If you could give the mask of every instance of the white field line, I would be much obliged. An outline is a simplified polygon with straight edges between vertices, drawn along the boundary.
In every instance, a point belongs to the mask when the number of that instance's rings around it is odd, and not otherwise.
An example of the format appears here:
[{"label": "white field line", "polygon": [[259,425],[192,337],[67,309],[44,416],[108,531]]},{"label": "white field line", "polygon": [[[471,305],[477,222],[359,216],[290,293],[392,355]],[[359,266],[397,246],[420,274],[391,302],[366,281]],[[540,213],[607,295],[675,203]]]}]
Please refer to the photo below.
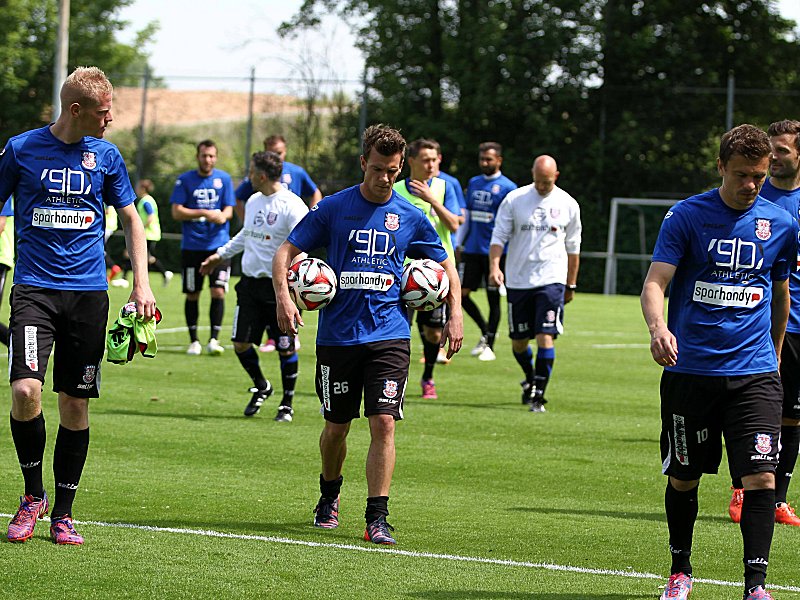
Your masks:
[{"label": "white field line", "polygon": [[[113,523],[94,521],[82,521],[74,520],[75,524],[146,531],[151,532],[190,535],[217,538],[253,541],[318,548],[326,548],[371,553],[380,553],[413,558],[425,558],[445,561],[475,563],[574,573],[621,577],[635,579],[649,579],[660,580],[665,579],[663,575],[627,570],[606,569],[499,559],[412,551],[392,548],[332,543],[324,543],[273,536],[268,536],[237,534],[209,530],[152,526],[124,523]],[[736,582],[699,578],[695,578],[695,582],[727,587],[740,587],[742,582]],[[800,587],[773,584],[767,586],[770,590],[800,592]],[[1,518],[12,518],[12,514],[0,514]],[[50,521],[46,516],[42,521]]]}]

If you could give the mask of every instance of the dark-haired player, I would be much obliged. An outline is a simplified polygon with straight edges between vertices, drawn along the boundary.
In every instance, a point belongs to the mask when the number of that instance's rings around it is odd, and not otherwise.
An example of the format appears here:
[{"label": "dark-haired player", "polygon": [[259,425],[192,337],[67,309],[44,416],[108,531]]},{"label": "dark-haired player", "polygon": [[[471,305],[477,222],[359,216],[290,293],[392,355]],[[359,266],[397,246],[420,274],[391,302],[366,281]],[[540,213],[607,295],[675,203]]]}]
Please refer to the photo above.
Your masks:
[{"label": "dark-haired player", "polygon": [[395,544],[391,526],[387,523],[389,491],[395,464],[395,421],[403,418],[403,401],[408,376],[410,349],[410,328],[406,310],[400,298],[400,279],[405,258],[430,258],[442,263],[452,281],[447,301],[452,312],[442,339],[449,342],[449,356],[460,349],[463,336],[459,286],[456,271],[427,216],[394,193],[392,187],[402,168],[406,143],[399,131],[378,124],[365,129],[360,163],[365,176],[362,183],[325,198],[301,221],[278,250],[273,261],[273,276],[278,306],[278,323],[282,331],[294,334],[303,320],[289,296],[286,274],[294,256],[321,247],[327,248],[327,261],[339,277],[340,284],[334,299],[318,316],[316,387],[326,422],[320,439],[322,470],[320,477],[320,498],[315,510],[315,527],[337,528],[340,489],[351,421],[359,417],[362,398],[371,436],[366,469],[368,490],[365,539],[380,544]]},{"label": "dark-haired player", "polygon": [[[501,316],[501,298],[499,288],[489,283],[489,253],[492,234],[498,209],[502,201],[510,191],[517,189],[517,185],[501,173],[502,146],[495,142],[484,142],[479,145],[478,162],[482,174],[471,178],[468,185],[466,197],[468,216],[460,258],[459,269],[462,285],[462,308],[475,322],[481,330],[481,338],[470,353],[483,361],[491,361],[496,359],[493,349],[495,339]],[[483,317],[479,308],[470,297],[471,292],[480,288],[481,283],[485,283],[489,309],[488,322]],[[503,256],[500,263],[504,263]],[[503,270],[504,264],[499,266]]]},{"label": "dark-haired player", "polygon": [[[226,172],[215,168],[218,156],[216,144],[211,140],[203,140],[197,146],[197,168],[186,172],[178,177],[170,200],[172,216],[175,220],[182,221],[182,267],[183,291],[186,296],[185,305],[185,316],[190,338],[189,355],[200,355],[203,351],[197,335],[199,309],[199,299],[203,286],[204,276],[199,272],[202,261],[230,239],[229,224],[235,203],[231,178]],[[206,351],[212,355],[221,355],[225,349],[218,341],[224,315],[224,303],[230,276],[230,261],[222,261],[208,274],[211,299],[209,313],[211,332]]]},{"label": "dark-haired player", "polygon": [[[427,139],[418,139],[408,144],[408,161],[410,168],[409,177],[394,183],[394,192],[424,212],[434,227],[451,261],[455,261],[452,234],[458,230],[461,213],[457,198],[452,186],[446,184],[445,180],[437,176],[440,153],[440,146],[436,141]],[[425,364],[420,384],[423,399],[437,399],[437,392],[433,376],[434,369],[438,361],[442,332],[448,317],[446,304],[433,310],[414,312],[416,319],[421,328]]]},{"label": "dark-haired player", "polygon": [[277,328],[275,295],[272,280],[272,261],[276,251],[299,221],[309,212],[300,198],[282,186],[280,180],[282,161],[275,152],[259,152],[252,155],[249,177],[256,191],[246,203],[243,229],[201,264],[201,273],[208,274],[219,263],[242,252],[242,277],[236,286],[237,302],[233,325],[232,338],[237,357],[253,383],[252,396],[244,411],[245,416],[252,416],[258,413],[263,403],[273,392],[272,386],[261,371],[258,354],[253,344],[259,344],[266,328],[268,337],[276,340],[280,363],[283,395],[275,420],[279,422],[291,422],[293,418],[293,399],[298,369],[298,360],[293,335],[283,333]]},{"label": "dark-haired player", "polygon": [[[744,489],[740,528],[743,536],[746,600],[768,600],[773,597],[764,589],[774,524],[775,486],[783,395],[777,370],[789,309],[788,273],[796,267],[798,224],[788,212],[759,196],[769,165],[771,148],[767,134],[752,125],[741,125],[722,135],[717,163],[721,186],[676,204],[665,216],[641,296],[642,309],[651,337],[651,355],[664,369],[661,381],[661,451],[664,474],[668,476],[665,497],[672,570],[661,599],[687,599],[692,589],[691,541],[698,510],[698,485],[703,474],[718,472],[724,435],[731,477],[742,479]],[[668,324],[664,319],[664,293],[670,285]]]},{"label": "dark-haired player", "polygon": [[53,457],[55,496],[51,514],[50,536],[56,544],[81,545],[84,539],[73,527],[72,508],[89,447],[89,399],[100,397],[100,368],[105,348],[108,301],[104,254],[104,204],[115,206],[123,224],[134,277],[130,300],[135,302],[138,313],[149,319],[155,315],[155,300],[149,286],[145,234],[134,205],[135,197],[122,156],[114,145],[102,139],[111,119],[113,85],[97,67],[78,67],[66,79],[60,91],[61,112],[56,122],[11,138],[0,154],[0,198],[7,199],[13,192],[17,249],[17,259],[11,296],[11,342],[9,366],[12,396],[10,427],[26,489],[8,530],[8,540],[21,543],[32,537],[36,520],[48,512],[49,500],[43,485],[42,466],[46,437],[41,395],[50,354],[54,351],[53,390],[58,393],[59,425]]}]

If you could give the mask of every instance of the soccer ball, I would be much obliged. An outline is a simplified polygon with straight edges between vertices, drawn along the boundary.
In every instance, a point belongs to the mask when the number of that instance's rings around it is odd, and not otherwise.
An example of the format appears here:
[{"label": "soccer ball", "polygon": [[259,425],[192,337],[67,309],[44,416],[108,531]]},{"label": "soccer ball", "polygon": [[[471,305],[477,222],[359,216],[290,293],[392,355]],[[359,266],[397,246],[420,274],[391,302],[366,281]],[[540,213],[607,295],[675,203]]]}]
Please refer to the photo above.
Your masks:
[{"label": "soccer ball", "polygon": [[327,306],[333,299],[336,292],[337,276],[329,265],[320,259],[308,257],[295,262],[288,270],[287,275],[290,296],[297,307],[302,310],[318,310]]},{"label": "soccer ball", "polygon": [[404,268],[401,281],[401,297],[408,307],[420,311],[431,311],[441,306],[449,292],[449,279],[443,267],[438,263],[430,259],[421,259],[409,261]]}]

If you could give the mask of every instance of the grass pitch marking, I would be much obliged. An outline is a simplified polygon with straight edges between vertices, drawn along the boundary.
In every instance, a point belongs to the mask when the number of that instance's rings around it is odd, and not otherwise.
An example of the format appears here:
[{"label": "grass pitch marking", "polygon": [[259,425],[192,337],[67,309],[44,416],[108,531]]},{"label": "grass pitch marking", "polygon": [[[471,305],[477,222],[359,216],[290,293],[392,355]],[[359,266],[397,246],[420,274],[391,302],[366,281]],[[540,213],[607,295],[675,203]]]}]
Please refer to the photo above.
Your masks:
[{"label": "grass pitch marking", "polygon": [[[664,575],[628,570],[605,569],[501,559],[412,551],[393,548],[307,541],[275,536],[269,536],[238,534],[210,530],[153,526],[125,523],[114,523],[95,521],[85,521],[73,520],[76,524],[153,532],[200,536],[216,538],[266,542],[269,543],[372,553],[381,553],[412,558],[423,558],[447,561],[484,564],[584,574],[641,579],[664,580]],[[740,587],[743,583],[711,579],[695,578],[695,582],[727,587]],[[800,592],[800,587],[769,583],[770,590]],[[10,518],[14,515],[0,513],[0,517]],[[42,521],[50,521],[46,516]]]}]

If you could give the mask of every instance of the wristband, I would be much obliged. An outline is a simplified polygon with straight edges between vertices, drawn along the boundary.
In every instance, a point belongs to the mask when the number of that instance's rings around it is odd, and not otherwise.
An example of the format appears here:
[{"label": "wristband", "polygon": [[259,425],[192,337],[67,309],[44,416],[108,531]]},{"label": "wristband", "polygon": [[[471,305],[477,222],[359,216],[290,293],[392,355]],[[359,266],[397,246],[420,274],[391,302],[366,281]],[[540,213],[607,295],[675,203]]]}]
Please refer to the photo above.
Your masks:
[{"label": "wristband", "polygon": [[577,284],[567,284],[566,287],[567,290],[573,291],[577,290]]}]

